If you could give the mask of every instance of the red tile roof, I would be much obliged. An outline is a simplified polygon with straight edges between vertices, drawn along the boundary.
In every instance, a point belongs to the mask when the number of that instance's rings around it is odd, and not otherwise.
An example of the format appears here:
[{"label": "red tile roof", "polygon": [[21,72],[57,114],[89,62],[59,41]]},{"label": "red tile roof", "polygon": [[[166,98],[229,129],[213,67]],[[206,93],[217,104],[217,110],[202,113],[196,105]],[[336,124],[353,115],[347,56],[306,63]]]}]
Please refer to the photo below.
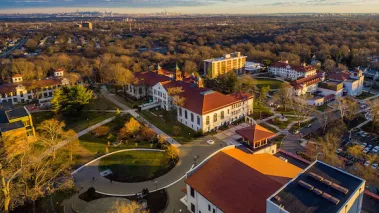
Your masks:
[{"label": "red tile roof", "polygon": [[169,76],[164,75],[160,75],[156,72],[136,72],[138,73],[134,73],[135,77],[137,80],[135,84],[135,85],[139,86],[144,85],[153,86],[158,83],[163,81],[167,81],[171,79]]},{"label": "red tile roof", "polygon": [[329,74],[327,78],[331,80],[341,81],[345,81],[349,79],[350,75],[351,74],[347,71],[343,71],[341,72],[337,72]]},{"label": "red tile roof", "polygon": [[16,74],[12,76],[14,77],[12,78],[18,77],[22,77],[22,75],[20,74]]},{"label": "red tile roof", "polygon": [[195,85],[181,81],[175,81],[171,80],[169,81],[161,82],[162,86],[167,90],[171,87],[182,87],[183,93],[177,94],[185,99],[183,108],[185,108],[191,111],[201,115],[206,114],[211,112],[231,105],[239,102],[242,100],[246,100],[254,98],[252,95],[245,93],[238,93],[230,95],[225,95],[221,93],[205,88],[199,88]]},{"label": "red tile roof", "polygon": [[291,65],[285,62],[284,62],[278,61],[280,62],[275,62],[275,63],[271,65],[271,67],[282,68],[287,68],[285,67],[290,66],[290,69],[292,69],[298,72],[307,72],[314,71],[317,69],[314,67],[309,65],[305,66],[297,65]]},{"label": "red tile roof", "polygon": [[297,175],[302,169],[285,162],[269,154],[255,154],[247,153],[238,149],[233,149],[219,152],[201,166],[191,175],[184,181],[212,203],[226,213],[261,213],[266,212],[266,199],[269,197],[287,182]]},{"label": "red tile roof", "polygon": [[251,142],[255,143],[256,142],[271,138],[272,137],[276,135],[276,134],[265,128],[257,124],[254,124],[254,125],[244,128],[235,131],[235,132]]},{"label": "red tile roof", "polygon": [[319,75],[314,75],[312,76],[311,76],[299,79],[291,82],[291,85],[295,87],[297,89],[303,88],[302,87],[302,85],[310,86],[311,85],[316,84],[320,82],[321,82],[321,76]]},{"label": "red tile roof", "polygon": [[54,86],[62,84],[62,79],[60,78],[48,78],[50,79],[46,79],[34,81],[25,81],[20,83],[12,84],[14,83],[0,85],[0,94],[7,94],[11,92],[15,92],[17,86],[19,85],[26,86],[24,87],[28,90],[36,88],[46,87],[50,86]]}]

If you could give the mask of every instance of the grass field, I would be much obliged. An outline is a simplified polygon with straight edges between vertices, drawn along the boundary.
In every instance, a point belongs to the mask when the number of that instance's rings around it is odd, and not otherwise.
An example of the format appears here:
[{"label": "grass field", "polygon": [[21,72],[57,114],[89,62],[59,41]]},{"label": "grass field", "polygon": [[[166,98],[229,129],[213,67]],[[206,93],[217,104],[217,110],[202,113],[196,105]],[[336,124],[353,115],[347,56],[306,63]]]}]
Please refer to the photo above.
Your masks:
[{"label": "grass field", "polygon": [[[169,135],[177,141],[181,143],[185,143],[190,141],[194,139],[195,137],[195,131],[177,121],[171,116],[166,114],[166,112],[162,112],[162,110],[157,110],[159,111],[153,111],[154,115],[149,111],[143,111],[139,112],[140,115],[167,134]],[[174,134],[173,127],[176,126],[180,127],[180,133],[177,135]],[[162,115],[162,118],[157,116]]]},{"label": "grass field", "polygon": [[284,129],[287,128],[288,125],[294,121],[298,120],[294,117],[285,117],[289,120],[285,121],[275,120],[271,119],[267,121],[267,122],[280,128],[280,129]]},{"label": "grass field", "polygon": [[286,83],[283,82],[275,79],[265,78],[255,78],[257,87],[259,88],[269,85],[270,87],[270,89],[276,89],[280,88],[281,85]]},{"label": "grass field", "polygon": [[109,169],[114,173],[106,177],[112,180],[120,182],[139,182],[151,180],[160,176],[166,173],[172,169],[176,165],[171,160],[168,155],[164,152],[144,151],[131,151],[127,152],[123,152],[112,155],[104,158],[100,160],[99,165],[99,170],[101,171]]}]

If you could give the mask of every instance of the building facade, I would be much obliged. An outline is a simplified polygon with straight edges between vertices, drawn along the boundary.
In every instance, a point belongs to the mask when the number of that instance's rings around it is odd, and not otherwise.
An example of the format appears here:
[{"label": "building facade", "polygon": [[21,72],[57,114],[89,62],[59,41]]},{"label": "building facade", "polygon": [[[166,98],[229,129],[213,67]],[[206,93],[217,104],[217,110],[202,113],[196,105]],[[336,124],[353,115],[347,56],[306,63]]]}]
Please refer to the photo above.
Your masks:
[{"label": "building facade", "polygon": [[69,83],[68,79],[63,77],[63,70],[56,70],[53,77],[47,78],[42,80],[34,81],[23,81],[22,75],[17,74],[12,77],[12,83],[0,85],[0,103],[8,102],[14,104],[20,104],[27,103],[36,102],[40,104],[48,103],[52,99],[53,91],[58,88],[64,85],[68,85]]},{"label": "building facade", "polygon": [[300,65],[291,65],[286,61],[280,61],[273,64],[268,68],[268,72],[273,75],[294,80],[301,78],[305,78],[309,76],[313,76],[317,74],[317,69],[314,67],[303,63],[299,66]]},{"label": "building facade", "polygon": [[183,76],[178,67],[174,73],[161,70],[139,73],[135,75],[137,79],[136,83],[130,85],[126,85],[125,89],[127,94],[137,99],[144,98],[148,98],[150,106],[159,106],[167,111],[176,110],[177,114],[177,120],[188,127],[196,131],[208,132],[219,128],[224,125],[228,125],[235,121],[243,118],[253,112],[253,96],[249,94],[241,93],[226,95],[220,93],[203,87],[203,82],[201,78],[192,75]]},{"label": "building facade", "polygon": [[242,56],[240,52],[234,52],[236,53],[226,54],[223,57],[204,60],[204,74],[209,78],[215,78],[219,76],[233,71],[238,75],[243,74],[245,71],[246,60],[246,56]]},{"label": "building facade", "polygon": [[4,103],[0,105],[0,131],[1,137],[15,137],[21,139],[25,138],[29,141],[36,141],[36,135],[31,115],[30,114],[26,107],[16,108],[10,103]]}]

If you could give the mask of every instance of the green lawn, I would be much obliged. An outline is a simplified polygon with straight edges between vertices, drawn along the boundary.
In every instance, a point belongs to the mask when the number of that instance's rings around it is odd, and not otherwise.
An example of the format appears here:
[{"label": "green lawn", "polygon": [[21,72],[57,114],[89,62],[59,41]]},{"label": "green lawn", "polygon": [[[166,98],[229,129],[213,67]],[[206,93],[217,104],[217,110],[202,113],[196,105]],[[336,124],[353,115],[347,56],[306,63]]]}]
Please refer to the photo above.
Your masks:
[{"label": "green lawn", "polygon": [[[59,119],[65,122],[66,124],[66,129],[72,129],[76,131],[77,132],[81,131],[89,127],[90,126],[100,122],[106,119],[116,115],[116,113],[100,112],[95,112],[83,111],[76,116],[68,116],[62,115]],[[38,127],[39,124],[45,120],[49,119],[54,118],[55,115],[51,112],[35,112],[37,113],[32,113],[32,117],[34,124],[35,127]]]},{"label": "green lawn", "polygon": [[364,90],[361,95],[355,97],[358,99],[361,100],[371,97],[376,95],[368,92],[364,92]]},{"label": "green lawn", "polygon": [[123,152],[112,155],[104,158],[100,160],[99,165],[99,171],[103,171],[109,169],[114,173],[106,177],[112,180],[120,182],[139,182],[151,180],[156,178],[168,172],[174,167],[176,163],[171,161],[169,157],[165,152],[143,151],[131,151],[127,152]]},{"label": "green lawn", "polygon": [[[154,115],[149,111],[142,111],[138,113],[158,128],[175,139],[177,141],[181,143],[185,143],[190,141],[194,139],[197,133],[193,130],[177,121],[174,117],[174,115],[170,115],[170,112],[167,112],[163,110],[157,110],[159,111],[153,110]],[[174,135],[173,127],[176,126],[180,127],[180,131],[179,135]],[[160,116],[161,114],[161,117],[157,117]]]},{"label": "green lawn", "polygon": [[324,104],[320,106],[317,106],[317,110],[323,112],[328,108],[331,108],[327,105],[329,104]]},{"label": "green lawn", "polygon": [[293,115],[294,113],[293,109],[287,107],[285,111],[284,108],[280,108],[282,107],[275,109],[275,112],[281,114],[288,114]]},{"label": "green lawn", "polygon": [[259,88],[269,85],[271,89],[276,89],[280,88],[281,85],[286,83],[283,82],[275,79],[265,78],[255,78],[257,87]]},{"label": "green lawn", "polygon": [[92,99],[88,105],[87,104],[86,109],[95,110],[114,110],[118,108],[114,103],[109,101],[100,94],[97,99]]},{"label": "green lawn", "polygon": [[273,113],[271,112],[269,107],[261,107],[256,103],[258,102],[254,101],[253,106],[253,115],[252,115],[254,119],[263,119],[269,117],[273,115]]},{"label": "green lawn", "polygon": [[278,119],[275,120],[271,119],[267,121],[267,122],[276,126],[280,128],[280,129],[284,129],[287,128],[288,125],[294,121],[298,120],[294,117],[285,117],[289,120],[285,121],[281,121]]}]

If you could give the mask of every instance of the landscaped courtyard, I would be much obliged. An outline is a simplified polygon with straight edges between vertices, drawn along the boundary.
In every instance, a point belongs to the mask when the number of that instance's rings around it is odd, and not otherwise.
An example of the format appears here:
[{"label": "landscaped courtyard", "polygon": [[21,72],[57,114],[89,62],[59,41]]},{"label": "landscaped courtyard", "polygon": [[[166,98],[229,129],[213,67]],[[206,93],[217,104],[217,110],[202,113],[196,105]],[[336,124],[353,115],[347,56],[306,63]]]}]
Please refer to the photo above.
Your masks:
[{"label": "landscaped courtyard", "polygon": [[141,182],[151,180],[156,178],[168,172],[175,166],[177,161],[170,158],[165,151],[128,151],[114,154],[101,159],[99,163],[99,171],[101,172],[108,169],[113,173],[105,177],[114,181],[131,183],[132,182]]},{"label": "landscaped courtyard", "polygon": [[270,89],[279,89],[281,85],[286,84],[286,83],[279,80],[268,78],[255,78],[256,82],[256,86],[259,88],[266,86],[270,86]]}]

